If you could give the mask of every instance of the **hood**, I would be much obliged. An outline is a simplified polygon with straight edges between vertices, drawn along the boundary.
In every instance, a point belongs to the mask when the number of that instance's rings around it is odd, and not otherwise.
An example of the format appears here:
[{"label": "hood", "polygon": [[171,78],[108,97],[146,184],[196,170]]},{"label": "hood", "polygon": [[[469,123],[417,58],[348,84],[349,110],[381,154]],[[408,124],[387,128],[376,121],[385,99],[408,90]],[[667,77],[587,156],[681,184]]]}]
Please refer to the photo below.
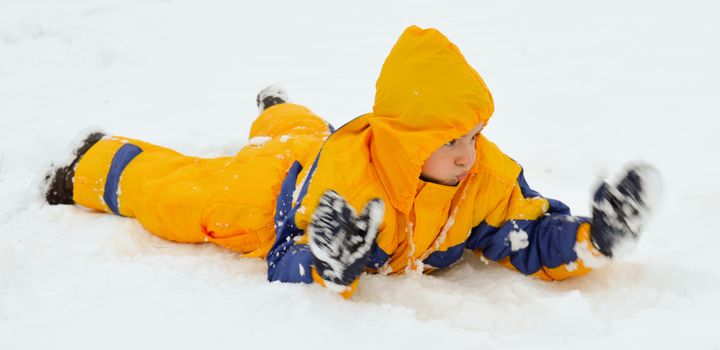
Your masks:
[{"label": "hood", "polygon": [[370,149],[373,164],[394,208],[408,214],[412,207],[424,161],[437,149],[447,142],[466,134],[479,123],[487,123],[494,110],[492,97],[482,78],[466,61],[459,49],[437,30],[411,26],[403,32],[384,63],[377,83],[373,113],[367,118],[371,132]]}]

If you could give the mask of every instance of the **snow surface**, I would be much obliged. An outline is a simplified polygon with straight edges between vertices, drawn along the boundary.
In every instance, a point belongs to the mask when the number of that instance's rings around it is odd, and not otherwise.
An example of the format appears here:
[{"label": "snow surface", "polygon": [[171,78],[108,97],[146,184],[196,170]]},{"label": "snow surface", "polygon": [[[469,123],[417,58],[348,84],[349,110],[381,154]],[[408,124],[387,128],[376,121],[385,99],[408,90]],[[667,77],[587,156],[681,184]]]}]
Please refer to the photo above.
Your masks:
[{"label": "snow surface", "polygon": [[[715,222],[720,194],[718,153],[720,57],[720,5],[712,1],[364,1],[345,3],[337,1],[41,0],[2,0],[0,10],[0,349],[150,349],[238,349],[252,346],[306,348],[584,348],[720,348],[717,253],[720,236]],[[305,104],[337,126],[371,109],[375,82],[383,60],[401,31],[409,24],[438,27],[454,41],[483,76],[495,97],[496,113],[483,132],[525,167],[527,181],[542,194],[564,200],[579,214],[588,214],[590,196],[599,179],[619,171],[625,162],[641,159],[657,166],[665,179],[666,196],[635,252],[624,261],[606,266],[584,277],[555,284],[534,280],[469,255],[453,268],[428,276],[364,276],[356,295],[349,302],[320,287],[265,282],[265,262],[246,259],[212,245],[180,245],[148,235],[135,221],[68,206],[47,207],[39,198],[38,185],[50,161],[67,155],[67,145],[79,131],[93,126],[200,156],[231,155],[246,143],[250,124],[256,114],[255,94],[269,84],[282,83],[293,101]]]}]

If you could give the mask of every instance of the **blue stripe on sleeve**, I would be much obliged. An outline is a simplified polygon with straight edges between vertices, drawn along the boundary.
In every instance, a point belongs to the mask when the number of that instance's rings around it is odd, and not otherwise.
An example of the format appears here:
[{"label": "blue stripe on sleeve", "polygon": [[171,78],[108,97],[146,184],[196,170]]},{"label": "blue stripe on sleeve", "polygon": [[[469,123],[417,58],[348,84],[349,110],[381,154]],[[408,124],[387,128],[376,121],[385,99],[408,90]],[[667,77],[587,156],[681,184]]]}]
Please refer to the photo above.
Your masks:
[{"label": "blue stripe on sleeve", "polygon": [[[512,265],[524,274],[532,274],[544,267],[553,268],[577,260],[577,255],[574,249],[577,238],[577,230],[580,224],[589,221],[584,217],[571,216],[569,207],[563,203],[557,200],[545,198],[548,202],[549,208],[545,214],[533,220],[508,220],[499,227],[495,227],[484,222],[473,228],[467,242],[467,248],[482,251],[483,255],[489,259],[496,261],[509,257]],[[530,188],[525,179],[522,170],[517,179],[517,183],[524,198],[544,198],[536,191]],[[515,241],[515,250],[512,249]]]},{"label": "blue stripe on sleeve", "polygon": [[[273,270],[268,272],[268,281],[278,281],[290,283],[313,283],[311,272],[312,264],[312,254],[307,244],[294,244],[287,246],[286,250],[282,256],[276,260]],[[276,252],[272,254],[277,254],[280,252]]]},{"label": "blue stripe on sleeve", "polygon": [[122,215],[119,213],[118,196],[117,190],[118,192],[119,181],[123,171],[134,158],[142,152],[141,147],[128,143],[120,147],[113,157],[109,171],[107,176],[103,198],[105,202],[113,213],[117,215]]},{"label": "blue stripe on sleeve", "polygon": [[[583,218],[559,214],[559,215],[546,216],[536,220],[511,220],[507,222],[500,228],[495,228],[484,223],[473,229],[467,245],[469,249],[481,250],[484,256],[494,261],[499,261],[509,256],[513,266],[523,273],[528,275],[534,273],[543,267],[553,268],[577,260],[577,256],[574,250],[576,240],[577,230],[580,224],[587,220]],[[517,243],[513,252],[513,241]],[[526,242],[520,242],[526,235]]]},{"label": "blue stripe on sleeve", "polygon": [[296,161],[288,172],[283,182],[276,206],[275,224],[276,232],[276,240],[267,257],[268,271],[268,280],[295,283],[313,283],[310,272],[312,264],[312,255],[306,244],[295,244],[295,238],[302,235],[303,231],[295,226],[295,217],[308,190],[309,184],[317,166],[319,158],[319,153],[308,172],[307,178],[301,189],[294,207],[292,207],[292,195],[296,188],[297,179],[303,167]]},{"label": "blue stripe on sleeve", "polygon": [[524,198],[534,198],[538,197],[545,198],[548,202],[549,206],[548,213],[557,214],[561,214],[570,215],[571,213],[570,208],[566,205],[560,201],[554,199],[548,198],[543,197],[540,193],[530,188],[524,176],[524,170],[521,171],[517,178],[517,182],[520,188],[522,194]]},{"label": "blue stripe on sleeve", "polygon": [[482,249],[490,244],[492,238],[499,229],[500,228],[489,225],[484,220],[481,224],[475,227],[471,230],[471,234],[466,242],[466,246],[468,249],[475,250]]},{"label": "blue stripe on sleeve", "polygon": [[388,261],[390,256],[380,248],[376,241],[375,243],[374,241],[371,251],[369,260],[366,266],[369,268],[377,270],[384,266]]},{"label": "blue stripe on sleeve", "polygon": [[461,258],[465,248],[466,242],[462,243],[449,248],[445,251],[436,251],[429,255],[423,262],[423,263],[435,268],[444,268],[449,266],[455,263]]},{"label": "blue stripe on sleeve", "polygon": [[295,189],[297,177],[302,170],[302,166],[299,162],[295,161],[289,170],[281,186],[281,190],[277,198],[274,222],[276,226],[276,233],[279,228],[278,226],[284,223],[284,219],[288,216],[292,207],[292,195]]}]

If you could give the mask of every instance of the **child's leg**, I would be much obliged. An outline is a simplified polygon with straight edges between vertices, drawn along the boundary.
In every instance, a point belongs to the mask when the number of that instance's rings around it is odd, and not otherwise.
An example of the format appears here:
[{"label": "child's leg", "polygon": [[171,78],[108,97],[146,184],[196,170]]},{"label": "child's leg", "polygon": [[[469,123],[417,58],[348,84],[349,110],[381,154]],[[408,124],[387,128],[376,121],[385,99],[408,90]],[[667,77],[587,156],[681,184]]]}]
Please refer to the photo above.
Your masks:
[{"label": "child's leg", "polygon": [[286,139],[290,137],[312,136],[321,138],[329,136],[334,130],[328,123],[307,108],[301,105],[290,103],[275,104],[263,111],[253,123],[249,135],[250,139],[257,137],[278,137]]},{"label": "child's leg", "polygon": [[298,105],[283,103],[267,109],[253,124],[251,137],[266,137],[261,143],[252,142],[234,156],[208,159],[186,156],[172,150],[137,140],[119,137],[107,137],[99,141],[83,155],[75,169],[73,198],[76,203],[90,208],[137,219],[145,228],[154,234],[172,241],[194,243],[210,241],[252,256],[264,256],[275,241],[274,216],[275,204],[288,169],[296,160],[305,166],[312,163],[324,139],[330,132],[327,124],[307,109]]},{"label": "child's leg", "polygon": [[[188,157],[168,149],[137,140],[119,137],[106,137],[95,144],[80,160],[75,170],[73,200],[79,205],[113,214],[138,218],[143,226],[153,233],[164,238],[182,242],[200,242],[204,239],[197,225],[194,230],[165,227],[158,222],[174,220],[156,215],[145,215],[144,211],[157,212],[151,208],[157,204],[160,187],[152,184],[161,180],[162,186],[173,186],[167,181],[162,181],[179,169],[196,162],[196,158]],[[185,198],[176,205],[181,206],[193,203],[193,198]]]},{"label": "child's leg", "polygon": [[137,140],[119,137],[105,137],[92,146],[82,157],[75,168],[73,196],[74,202],[89,208],[130,217],[135,217],[132,213],[125,212],[121,213],[119,207],[118,198],[121,193],[119,183],[126,167],[139,155],[163,155],[166,161],[156,164],[161,168],[171,168],[193,160],[174,151]]},{"label": "child's leg", "polygon": [[168,149],[137,140],[117,137],[107,137],[96,144],[80,159],[75,174],[74,201],[80,205],[118,215],[136,218],[147,230],[160,237],[174,241],[188,243],[213,242],[243,253],[264,254],[272,243],[274,236],[272,219],[275,195],[272,183],[274,179],[282,176],[283,164],[276,161],[266,162],[261,157],[253,160],[237,161],[235,157],[224,157],[209,159],[186,156]]}]

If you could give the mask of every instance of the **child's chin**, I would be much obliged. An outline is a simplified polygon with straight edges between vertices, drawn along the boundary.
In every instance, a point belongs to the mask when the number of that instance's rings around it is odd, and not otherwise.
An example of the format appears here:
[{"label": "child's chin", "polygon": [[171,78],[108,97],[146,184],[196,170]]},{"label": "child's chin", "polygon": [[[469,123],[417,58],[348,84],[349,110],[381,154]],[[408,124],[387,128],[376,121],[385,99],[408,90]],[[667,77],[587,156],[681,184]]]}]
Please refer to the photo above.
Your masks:
[{"label": "child's chin", "polygon": [[451,180],[437,181],[436,183],[441,185],[450,186],[457,186],[459,183],[460,182],[456,179],[449,179]]},{"label": "child's chin", "polygon": [[456,179],[454,179],[440,180],[428,177],[424,175],[421,175],[421,180],[432,183],[448,186],[456,186],[460,182]]}]

